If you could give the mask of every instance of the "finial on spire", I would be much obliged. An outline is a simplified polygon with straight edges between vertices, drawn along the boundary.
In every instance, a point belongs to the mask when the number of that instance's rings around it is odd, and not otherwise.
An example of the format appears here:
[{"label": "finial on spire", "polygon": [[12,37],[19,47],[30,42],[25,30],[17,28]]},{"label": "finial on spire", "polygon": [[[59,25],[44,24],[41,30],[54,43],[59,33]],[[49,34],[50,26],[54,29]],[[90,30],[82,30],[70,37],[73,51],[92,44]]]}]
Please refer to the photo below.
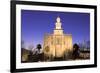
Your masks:
[{"label": "finial on spire", "polygon": [[60,22],[60,17],[58,16],[56,20],[58,22]]}]

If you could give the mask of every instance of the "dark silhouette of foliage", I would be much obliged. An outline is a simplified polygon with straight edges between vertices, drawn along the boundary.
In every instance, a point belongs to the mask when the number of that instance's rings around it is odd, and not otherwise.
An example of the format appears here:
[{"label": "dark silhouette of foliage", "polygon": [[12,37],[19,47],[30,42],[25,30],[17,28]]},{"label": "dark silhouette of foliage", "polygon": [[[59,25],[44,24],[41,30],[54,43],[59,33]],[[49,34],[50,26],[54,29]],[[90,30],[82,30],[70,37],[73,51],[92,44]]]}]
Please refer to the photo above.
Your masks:
[{"label": "dark silhouette of foliage", "polygon": [[72,54],[74,59],[77,59],[79,56],[79,46],[76,44],[74,44],[73,47],[73,54]]},{"label": "dark silhouette of foliage", "polygon": [[38,44],[37,47],[38,51],[39,50],[42,48],[41,44]]}]

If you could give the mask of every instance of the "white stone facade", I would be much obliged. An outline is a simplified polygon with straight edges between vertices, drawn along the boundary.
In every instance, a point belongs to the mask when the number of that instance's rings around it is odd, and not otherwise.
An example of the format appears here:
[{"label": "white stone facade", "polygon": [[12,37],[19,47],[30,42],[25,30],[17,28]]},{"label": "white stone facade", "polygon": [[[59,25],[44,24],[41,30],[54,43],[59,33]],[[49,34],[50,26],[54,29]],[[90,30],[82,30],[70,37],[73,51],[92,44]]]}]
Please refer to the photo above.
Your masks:
[{"label": "white stone facade", "polygon": [[56,26],[54,30],[54,33],[52,34],[47,34],[44,36],[44,40],[43,51],[46,56],[51,57],[51,56],[54,57],[63,57],[66,51],[71,51],[72,49],[72,35],[70,34],[65,34],[63,33],[63,29],[61,27],[62,24],[61,23],[60,17],[57,17],[55,25]]}]

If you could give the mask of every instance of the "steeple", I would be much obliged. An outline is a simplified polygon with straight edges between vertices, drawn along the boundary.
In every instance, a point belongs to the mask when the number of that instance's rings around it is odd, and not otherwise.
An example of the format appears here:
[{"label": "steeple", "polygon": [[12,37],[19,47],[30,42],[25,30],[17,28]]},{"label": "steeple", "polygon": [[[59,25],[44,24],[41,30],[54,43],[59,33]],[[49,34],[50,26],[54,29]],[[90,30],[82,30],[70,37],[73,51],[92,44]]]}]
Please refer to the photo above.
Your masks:
[{"label": "steeple", "polygon": [[59,16],[58,16],[56,20],[55,27],[56,25],[55,29],[63,29],[61,27],[62,23],[61,25],[61,20]]},{"label": "steeple", "polygon": [[60,17],[58,16],[56,20],[59,24],[60,21]]},{"label": "steeple", "polygon": [[61,25],[62,25],[60,17],[58,16],[56,19],[55,27],[54,32],[54,34],[60,35],[64,33],[63,32]]}]

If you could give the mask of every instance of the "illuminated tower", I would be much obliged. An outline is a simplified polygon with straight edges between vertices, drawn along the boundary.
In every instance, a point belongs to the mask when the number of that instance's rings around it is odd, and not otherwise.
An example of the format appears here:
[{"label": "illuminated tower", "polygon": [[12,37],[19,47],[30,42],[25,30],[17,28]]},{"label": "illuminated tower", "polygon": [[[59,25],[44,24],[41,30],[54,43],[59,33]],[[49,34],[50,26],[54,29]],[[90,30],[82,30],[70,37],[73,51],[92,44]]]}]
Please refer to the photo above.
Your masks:
[{"label": "illuminated tower", "polygon": [[62,35],[63,33],[62,26],[61,28],[62,23],[61,22],[60,17],[57,17],[55,25],[54,34],[55,35]]}]

